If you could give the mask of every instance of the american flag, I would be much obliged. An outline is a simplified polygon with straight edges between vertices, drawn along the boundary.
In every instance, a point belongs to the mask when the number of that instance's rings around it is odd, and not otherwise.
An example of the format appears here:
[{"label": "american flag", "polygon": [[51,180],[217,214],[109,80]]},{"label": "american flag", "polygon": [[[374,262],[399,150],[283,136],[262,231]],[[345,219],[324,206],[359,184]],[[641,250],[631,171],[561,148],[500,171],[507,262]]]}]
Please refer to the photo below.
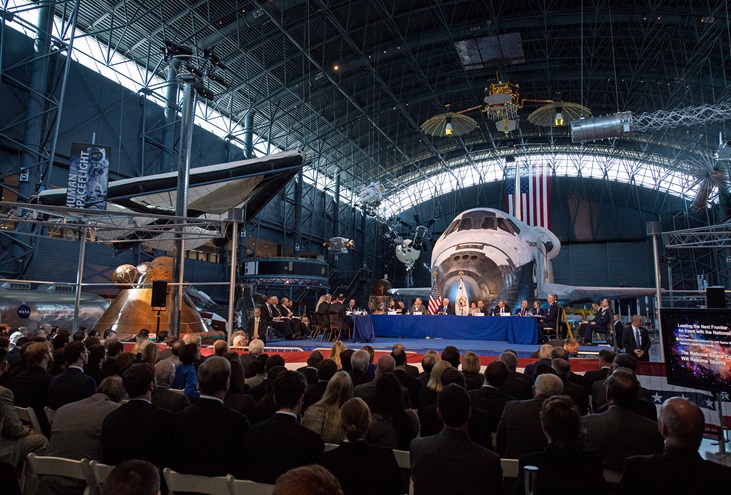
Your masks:
[{"label": "american flag", "polygon": [[442,300],[438,286],[434,283],[429,299],[428,312],[431,315],[436,315],[439,309],[442,304]]},{"label": "american flag", "polygon": [[[549,169],[544,166],[532,166],[530,176],[520,178],[520,188],[521,210],[520,220],[532,226],[540,226],[550,229],[550,180]],[[514,208],[513,197],[515,190],[515,182],[513,178],[508,178],[506,186],[508,214],[515,215]]]}]

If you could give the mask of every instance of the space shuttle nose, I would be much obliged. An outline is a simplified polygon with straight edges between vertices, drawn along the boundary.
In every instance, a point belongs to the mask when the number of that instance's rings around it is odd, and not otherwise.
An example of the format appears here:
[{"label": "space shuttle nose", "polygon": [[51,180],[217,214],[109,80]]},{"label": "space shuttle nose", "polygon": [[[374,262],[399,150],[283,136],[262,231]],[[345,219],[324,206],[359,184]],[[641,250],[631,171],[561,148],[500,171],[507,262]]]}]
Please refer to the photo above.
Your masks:
[{"label": "space shuttle nose", "polygon": [[508,259],[504,262],[489,257],[482,251],[475,251],[460,250],[455,252],[441,262],[436,268],[438,272],[437,276],[444,296],[453,299],[456,295],[461,280],[464,282],[470,301],[483,300],[486,306],[490,307],[501,299],[505,299],[511,307],[520,299],[532,297],[533,289],[533,263],[521,266],[517,266]]}]

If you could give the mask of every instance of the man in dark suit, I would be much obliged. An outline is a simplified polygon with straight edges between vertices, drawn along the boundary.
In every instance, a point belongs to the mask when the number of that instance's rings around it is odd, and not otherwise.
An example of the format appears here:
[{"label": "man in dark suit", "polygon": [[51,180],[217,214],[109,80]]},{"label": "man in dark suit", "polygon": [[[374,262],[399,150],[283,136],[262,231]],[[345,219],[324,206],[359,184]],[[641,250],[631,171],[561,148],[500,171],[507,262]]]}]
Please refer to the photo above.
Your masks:
[{"label": "man in dark suit", "polygon": [[47,371],[48,362],[53,358],[47,343],[30,343],[24,350],[23,359],[26,368],[13,377],[10,387],[14,395],[15,405],[23,407],[32,407],[41,425],[42,433],[46,436],[50,435],[50,427],[46,418],[44,407],[48,405],[48,390],[52,377]]},{"label": "man in dark suit", "polygon": [[407,373],[406,368],[406,354],[401,347],[401,349],[393,349],[390,356],[393,357],[395,364],[394,375],[399,380],[400,384],[408,390],[410,403],[413,404],[417,404],[419,393],[422,387],[421,383],[415,378]]},{"label": "man in dark suit", "polygon": [[[406,362],[405,366],[405,370],[408,375],[415,378],[419,375],[419,371],[417,367],[409,364]],[[406,353],[405,347],[401,343],[395,344],[392,348],[392,353],[396,353],[401,352]]]},{"label": "man in dark suit", "polygon": [[422,383],[422,387],[425,387],[430,379],[432,370],[434,366],[439,359],[439,355],[433,350],[424,355],[421,361],[423,371],[416,378]]},{"label": "man in dark suit", "polygon": [[[105,340],[104,344],[107,351],[107,357],[102,365],[101,372],[102,376],[105,377],[114,375],[116,370],[116,359],[124,350],[124,346],[116,337],[112,337]],[[159,359],[164,359],[161,354]]]},{"label": "man in dark suit", "polygon": [[[562,359],[569,362],[570,358],[570,355],[566,347],[554,347],[551,352],[551,360],[558,358]],[[575,373],[571,371],[568,376],[568,380],[577,385],[585,389],[585,380],[584,376]]]},{"label": "man in dark suit", "polygon": [[558,358],[552,359],[552,368],[563,382],[564,386],[563,394],[573,398],[582,416],[588,413],[588,397],[585,389],[581,386],[576,384],[569,379],[570,373],[570,363],[564,359]]},{"label": "man in dark suit", "polygon": [[664,402],[660,411],[658,426],[664,439],[664,453],[657,455],[629,457],[625,462],[621,486],[621,493],[632,495],[652,493],[675,494],[718,494],[727,492],[731,482],[731,468],[702,458],[698,452],[703,436],[705,425],[703,413],[698,407],[686,400],[675,397]]},{"label": "man in dark suit", "polygon": [[170,443],[172,439],[172,427],[173,415],[168,411],[156,407],[151,404],[151,395],[155,388],[154,367],[148,363],[137,363],[128,368],[123,377],[123,385],[129,396],[129,401],[107,415],[102,427],[102,459],[105,464],[116,465],[127,460],[140,459],[148,461],[159,467],[168,462],[170,454]]},{"label": "man in dark suit", "polygon": [[506,364],[509,374],[506,380],[500,388],[499,386],[499,391],[505,394],[513,397],[517,400],[529,400],[532,396],[532,390],[533,380],[525,374],[517,372],[518,357],[513,351],[505,351],[500,355],[499,360]]},{"label": "man in dark suit", "polygon": [[175,378],[175,368],[170,360],[165,359],[157,362],[154,366],[155,370],[156,387],[151,396],[151,403],[155,406],[169,411],[174,414],[177,413],[190,405],[190,401],[185,394],[170,391],[170,387]]},{"label": "man in dark suit", "polygon": [[[543,342],[545,338],[543,331],[544,328],[557,329],[558,321],[560,317],[559,312],[560,309],[557,300],[557,296],[554,294],[549,294],[547,297],[548,306],[545,317],[539,319],[538,331],[539,335],[539,342]],[[558,337],[561,338],[561,331],[559,328]]]},{"label": "man in dark suit", "polygon": [[551,363],[551,353],[554,347],[549,344],[543,344],[539,349],[539,360],[533,363],[527,365],[524,370],[526,375],[530,376],[534,376],[537,367],[542,364],[550,367]]},{"label": "man in dark suit", "polygon": [[252,373],[253,369],[252,364],[258,361],[263,351],[264,346],[264,342],[260,339],[256,339],[249,342],[249,350],[248,354],[242,354],[240,357],[241,361],[246,373],[246,377],[249,378],[255,375],[257,373]]},{"label": "man in dark suit", "polygon": [[87,364],[89,354],[83,342],[75,341],[66,345],[63,350],[64,360],[67,365],[67,369],[62,373],[53,378],[50,383],[48,391],[49,403],[50,408],[56,410],[66,404],[90,397],[96,392],[96,381],[91,377],[85,374],[83,368]]},{"label": "man in dark suit", "polygon": [[526,453],[541,451],[547,446],[547,440],[543,432],[540,420],[540,412],[544,400],[555,395],[560,395],[563,391],[563,382],[555,375],[547,373],[538,376],[533,387],[533,398],[528,400],[512,401],[507,402],[498,426],[496,438],[496,451],[501,457],[515,459]]},{"label": "man in dark suit", "polygon": [[651,345],[649,334],[647,329],[642,326],[642,317],[636,314],[632,316],[632,321],[631,326],[623,330],[623,347],[626,353],[633,355],[636,359],[644,361],[649,361],[649,352]]},{"label": "man in dark suit", "polygon": [[619,314],[613,314],[613,342],[615,345],[617,350],[623,349],[623,340],[622,342],[624,326],[622,322]]},{"label": "man in dark suit", "polygon": [[295,371],[284,371],[273,383],[274,399],[277,405],[277,412],[273,417],[251,427],[245,440],[243,451],[256,453],[251,457],[246,457],[240,471],[243,478],[259,482],[273,484],[280,475],[295,467],[312,464],[324,450],[324,443],[321,436],[300,425],[297,419],[301,409],[307,384],[302,376]]},{"label": "man in dark suit", "polygon": [[268,324],[266,324],[262,318],[262,309],[258,307],[253,309],[253,317],[247,320],[246,329],[245,331],[249,338],[249,342],[257,339],[261,340],[266,345],[266,331]]},{"label": "man in dark suit", "polygon": [[587,345],[593,345],[593,332],[608,334],[610,324],[612,319],[611,312],[609,308],[610,301],[605,298],[599,303],[593,303],[593,308],[595,315],[594,319],[586,323],[581,324],[579,332],[582,338],[582,344]]},{"label": "man in dark suit", "polygon": [[306,361],[307,365],[296,370],[304,376],[309,386],[317,382],[318,378],[317,372],[319,363],[323,360],[323,356],[320,351],[314,350],[308,357]]},{"label": "man in dark suit", "polygon": [[591,395],[593,388],[593,384],[596,382],[601,382],[605,380],[609,374],[612,362],[614,361],[615,355],[613,351],[606,349],[601,349],[598,354],[598,360],[599,370],[591,370],[584,373],[585,388],[588,394]]},{"label": "man in dark suit", "polygon": [[520,307],[516,309],[515,314],[517,316],[529,316],[530,312],[530,310],[528,306],[528,302],[527,300],[523,300]]},{"label": "man in dark suit", "polygon": [[292,321],[292,327],[296,329],[296,333],[300,333],[302,335],[309,335],[309,328],[306,323],[307,319],[305,318],[301,318],[295,315],[292,309],[292,301],[285,297],[283,297],[280,304],[277,306],[282,316],[286,318],[290,318]]},{"label": "man in dark suit", "polygon": [[609,407],[605,413],[588,415],[581,418],[582,427],[586,432],[583,439],[584,450],[595,451],[600,455],[605,469],[621,470],[626,456],[657,454],[662,453],[663,443],[657,427],[657,423],[632,412],[631,408],[638,395],[640,383],[630,370],[619,369],[606,379]]},{"label": "man in dark suit", "polygon": [[[339,322],[340,327],[339,327],[342,332],[346,327],[345,312],[346,314],[345,301],[345,297],[342,293],[337,296],[335,301],[330,304],[329,309],[329,313],[328,317],[330,324],[335,324]],[[339,340],[339,334],[336,338]]]},{"label": "man in dark suit", "polygon": [[323,301],[317,306],[316,311],[320,316],[321,321],[324,328],[329,329],[330,322],[329,317],[330,306],[332,296],[329,294],[325,294],[323,297]]},{"label": "man in dark suit", "polygon": [[323,359],[318,365],[317,375],[318,377],[318,381],[308,386],[304,395],[304,399],[302,409],[303,412],[310,406],[320,400],[323,396],[328,383],[337,371],[337,364],[332,359]]},{"label": "man in dark suit", "polygon": [[425,437],[418,437],[411,441],[410,452],[411,476],[416,494],[457,493],[502,493],[502,472],[499,456],[473,442],[468,435],[468,421],[471,410],[470,399],[466,391],[458,385],[450,384],[439,393],[437,399],[437,411],[444,424],[444,429],[437,435]]},{"label": "man in dark suit", "polygon": [[261,318],[263,321],[265,326],[270,326],[276,331],[283,335],[288,340],[293,340],[300,337],[299,331],[298,327],[294,325],[295,321],[288,319],[284,319],[279,311],[277,307],[278,303],[278,296],[269,296],[268,300],[261,308]]},{"label": "man in dark suit", "polygon": [[367,373],[367,368],[369,363],[370,357],[369,353],[361,348],[351,356],[351,362],[352,368],[349,373],[354,387],[371,381],[371,379]]},{"label": "man in dark suit", "polygon": [[455,315],[454,308],[450,303],[450,300],[447,298],[442,299],[442,304],[439,308],[437,312],[438,315]]},{"label": "man in dark suit", "polygon": [[[373,408],[375,401],[376,389],[376,385],[381,376],[388,374],[393,374],[395,369],[395,360],[389,355],[381,355],[378,360],[375,372],[375,377],[373,381],[355,387],[353,391],[353,396],[362,398],[368,404],[369,408]],[[402,398],[405,408],[411,408],[409,392],[406,387],[401,386]]]},{"label": "man in dark suit", "polygon": [[511,401],[516,399],[497,390],[505,383],[509,375],[507,365],[503,362],[498,360],[490,363],[486,368],[484,373],[485,377],[484,383],[480,389],[468,391],[473,410],[479,410],[485,413],[486,423],[486,430],[492,433],[497,431],[498,424],[506,404]]},{"label": "man in dark suit", "polygon": [[505,300],[499,300],[496,306],[495,307],[491,312],[492,316],[498,316],[503,315],[505,314],[510,315],[510,307],[507,305]]},{"label": "man in dark suit", "polygon": [[[657,421],[657,411],[653,400],[649,390],[640,386],[638,396],[632,406],[632,411],[655,422]],[[592,388],[592,402],[594,413],[600,413],[605,412],[608,408],[606,388],[604,381],[594,381]],[[625,369],[630,371],[634,374],[637,368],[637,361],[631,354],[622,353],[617,355],[612,363],[609,374],[611,374],[618,369]]]},{"label": "man in dark suit", "polygon": [[239,477],[241,470],[240,456],[245,434],[249,427],[249,422],[246,416],[225,406],[223,400],[229,388],[231,369],[230,362],[223,357],[213,356],[205,360],[198,369],[198,380],[201,396],[194,404],[177,414],[174,420],[173,435],[173,448],[176,470],[183,473],[211,476],[224,476],[231,473]]}]

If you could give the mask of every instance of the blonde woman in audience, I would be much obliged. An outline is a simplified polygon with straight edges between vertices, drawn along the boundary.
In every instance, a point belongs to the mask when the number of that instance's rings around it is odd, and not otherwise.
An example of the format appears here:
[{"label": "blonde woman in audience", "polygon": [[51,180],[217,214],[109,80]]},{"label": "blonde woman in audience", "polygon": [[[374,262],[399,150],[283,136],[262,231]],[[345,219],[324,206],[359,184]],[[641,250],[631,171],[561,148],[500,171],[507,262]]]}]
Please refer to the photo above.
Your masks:
[{"label": "blonde woman in audience", "polygon": [[340,355],[345,349],[345,347],[342,341],[339,340],[334,342],[330,352],[329,359],[335,361],[338,370],[342,370],[342,364],[341,360]]},{"label": "blonde woman in audience", "polygon": [[360,398],[353,398],[344,403],[339,412],[340,427],[345,431],[347,442],[342,442],[338,448],[322,454],[317,462],[337,477],[345,495],[367,494],[399,495],[405,493],[399,467],[392,450],[388,448],[370,446],[366,440],[366,435],[372,424],[371,414],[367,404]]},{"label": "blonde woman in audience", "polygon": [[443,386],[441,382],[442,374],[446,368],[450,368],[453,366],[447,361],[443,360],[439,360],[433,367],[428,381],[425,388],[424,386],[419,393],[418,408],[420,411],[425,407],[436,403],[438,393],[442,390]]},{"label": "blonde woman in audience", "polygon": [[154,343],[152,341],[146,340],[141,347],[140,362],[145,362],[149,363],[153,365],[157,362],[159,354],[159,347]]},{"label": "blonde woman in audience", "polygon": [[477,389],[481,388],[484,382],[484,375],[480,373],[481,365],[479,358],[474,352],[468,351],[462,356],[462,372],[465,377],[468,390]]},{"label": "blonde woman in audience", "polygon": [[321,435],[325,443],[340,443],[345,437],[345,431],[341,425],[338,417],[341,406],[347,401],[353,397],[353,385],[349,374],[344,371],[337,371],[328,383],[322,399],[308,408],[303,417],[302,425]]}]

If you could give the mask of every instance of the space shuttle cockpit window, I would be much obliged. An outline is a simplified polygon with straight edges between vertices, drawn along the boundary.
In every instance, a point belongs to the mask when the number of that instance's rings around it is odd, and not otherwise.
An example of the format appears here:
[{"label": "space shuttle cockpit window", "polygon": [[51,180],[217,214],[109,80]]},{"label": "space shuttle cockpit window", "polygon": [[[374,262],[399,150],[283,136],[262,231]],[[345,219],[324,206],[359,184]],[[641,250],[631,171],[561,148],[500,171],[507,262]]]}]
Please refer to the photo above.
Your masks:
[{"label": "space shuttle cockpit window", "polygon": [[481,228],[484,230],[495,230],[497,229],[496,224],[496,218],[493,213],[493,215],[491,216],[485,216],[482,221]]},{"label": "space shuttle cockpit window", "polygon": [[459,231],[467,230],[471,230],[472,228],[472,218],[466,216],[461,219],[459,226]]},{"label": "space shuttle cockpit window", "polygon": [[511,226],[515,234],[518,235],[520,234],[520,230],[518,226],[510,219],[506,219],[509,223]]},{"label": "space shuttle cockpit window", "polygon": [[459,224],[459,220],[454,220],[450,225],[443,235],[446,237],[450,235],[452,233],[456,231]]},{"label": "space shuttle cockpit window", "polygon": [[499,229],[512,234],[515,235],[515,232],[512,226],[508,223],[507,219],[503,218],[498,218],[498,227]]}]

